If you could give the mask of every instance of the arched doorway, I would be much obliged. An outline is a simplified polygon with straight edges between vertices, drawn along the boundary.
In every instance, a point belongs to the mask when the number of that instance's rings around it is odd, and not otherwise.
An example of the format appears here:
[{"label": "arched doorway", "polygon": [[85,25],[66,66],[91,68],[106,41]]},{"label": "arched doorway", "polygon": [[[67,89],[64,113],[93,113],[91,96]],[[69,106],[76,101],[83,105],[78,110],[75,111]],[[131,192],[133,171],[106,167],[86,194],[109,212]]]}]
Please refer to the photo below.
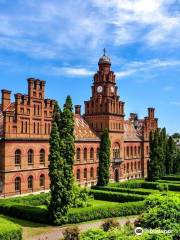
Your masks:
[{"label": "arched doorway", "polygon": [[114,179],[115,177],[114,181],[115,179],[115,182],[119,182],[119,170],[117,169],[115,169]]}]

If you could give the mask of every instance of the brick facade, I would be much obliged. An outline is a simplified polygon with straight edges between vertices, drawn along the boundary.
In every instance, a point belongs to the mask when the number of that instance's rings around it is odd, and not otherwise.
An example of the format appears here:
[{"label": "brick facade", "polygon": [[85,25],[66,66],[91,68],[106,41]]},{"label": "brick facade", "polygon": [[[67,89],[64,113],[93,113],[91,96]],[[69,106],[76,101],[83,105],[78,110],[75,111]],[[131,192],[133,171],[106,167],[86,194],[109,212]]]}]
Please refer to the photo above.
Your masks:
[{"label": "brick facade", "polygon": [[[129,119],[125,121],[124,107],[125,103],[120,98],[118,94],[118,88],[116,85],[115,73],[111,70],[111,61],[107,56],[103,55],[99,60],[99,69],[95,74],[92,89],[92,95],[89,101],[85,101],[85,113],[81,116],[81,105],[75,106],[75,112],[74,116],[75,122],[75,128],[74,132],[75,138],[75,143],[74,176],[81,185],[95,185],[97,181],[98,165],[98,154],[100,142],[100,137],[104,128],[108,128],[111,142],[111,160],[110,175],[111,181],[118,181],[127,179],[147,177],[147,166],[149,158],[149,133],[158,128],[158,122],[154,115],[154,108],[148,108],[148,116],[143,119],[138,119],[137,113],[131,113]],[[5,196],[40,191],[49,190],[48,168],[49,140],[54,100],[45,99],[45,81],[29,78],[28,81],[28,94],[24,95],[19,93],[15,94],[15,102],[11,103],[11,92],[7,90],[2,90],[2,101],[0,111],[0,194]]]}]

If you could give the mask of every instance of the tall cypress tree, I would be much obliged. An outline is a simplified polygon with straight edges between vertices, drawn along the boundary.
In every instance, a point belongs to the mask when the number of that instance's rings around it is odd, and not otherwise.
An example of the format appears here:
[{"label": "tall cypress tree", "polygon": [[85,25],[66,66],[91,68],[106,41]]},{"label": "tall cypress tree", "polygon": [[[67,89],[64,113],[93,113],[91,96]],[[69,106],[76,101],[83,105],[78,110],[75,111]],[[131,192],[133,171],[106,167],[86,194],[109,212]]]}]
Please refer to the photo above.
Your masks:
[{"label": "tall cypress tree", "polygon": [[53,121],[52,126],[52,128],[50,138],[50,146],[49,163],[50,161],[49,167],[50,187],[50,191],[51,195],[49,207],[48,208],[50,221],[56,224],[58,224],[65,221],[65,216],[67,212],[66,202],[64,201],[64,197],[66,192],[66,188],[64,186],[64,168],[63,170],[64,165],[64,161],[62,157],[60,155],[60,140],[58,128],[56,121]]},{"label": "tall cypress tree", "polygon": [[180,173],[180,149],[177,148],[176,151],[176,155],[175,162],[173,166],[173,173]]},{"label": "tall cypress tree", "polygon": [[173,165],[175,164],[176,160],[176,146],[174,141],[172,137],[171,136],[168,138],[167,145],[167,152],[165,164],[166,170],[166,174],[170,174],[173,173]]},{"label": "tall cypress tree", "polygon": [[64,182],[64,186],[66,189],[66,195],[65,193],[66,202],[67,206],[70,206],[72,198],[73,190],[73,167],[75,150],[74,145],[74,139],[75,141],[74,134],[74,121],[73,106],[72,101],[70,96],[67,96],[66,102],[65,102],[63,111],[61,114],[61,126],[62,126],[60,130],[60,153],[64,160],[64,178],[65,176]]},{"label": "tall cypress tree", "polygon": [[109,182],[109,177],[110,159],[110,148],[111,142],[110,144],[109,134],[107,129],[105,129],[101,137],[101,140],[99,154],[99,166],[98,177],[98,181],[97,185],[100,186],[104,186],[108,184]]},{"label": "tall cypress tree", "polygon": [[162,153],[161,148],[159,142],[159,130],[154,131],[156,132],[150,134],[150,160],[148,170],[148,180],[153,181],[157,180],[158,179],[162,176],[162,168],[161,161],[162,157],[161,155]]},{"label": "tall cypress tree", "polygon": [[161,172],[161,176],[164,176],[166,171],[165,166],[166,157],[167,151],[167,137],[166,130],[164,127],[159,133],[159,138],[160,152],[161,150],[160,155],[160,160]]}]

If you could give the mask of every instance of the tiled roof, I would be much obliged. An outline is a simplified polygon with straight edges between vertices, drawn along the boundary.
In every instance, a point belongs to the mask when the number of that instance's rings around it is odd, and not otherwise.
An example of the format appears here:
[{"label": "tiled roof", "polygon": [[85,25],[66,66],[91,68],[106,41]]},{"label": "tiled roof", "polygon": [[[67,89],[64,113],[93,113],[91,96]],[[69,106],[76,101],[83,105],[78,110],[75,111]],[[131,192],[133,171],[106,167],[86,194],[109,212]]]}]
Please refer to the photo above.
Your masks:
[{"label": "tiled roof", "polygon": [[99,137],[96,134],[90,127],[86,121],[79,115],[76,114],[75,117],[75,128],[74,130],[75,140],[84,141],[100,141]]},{"label": "tiled roof", "polygon": [[135,127],[133,123],[131,121],[127,120],[126,122],[125,120],[124,128],[125,132],[124,133],[124,141],[142,141],[141,137],[142,135],[142,125],[140,122],[135,129]]}]

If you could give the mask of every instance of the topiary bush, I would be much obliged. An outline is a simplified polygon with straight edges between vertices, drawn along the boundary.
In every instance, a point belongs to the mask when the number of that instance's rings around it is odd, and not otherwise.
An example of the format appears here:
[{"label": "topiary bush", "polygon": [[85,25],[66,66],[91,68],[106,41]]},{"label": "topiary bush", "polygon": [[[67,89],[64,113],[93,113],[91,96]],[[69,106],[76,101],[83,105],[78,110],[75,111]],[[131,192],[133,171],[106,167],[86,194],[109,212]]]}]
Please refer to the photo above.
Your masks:
[{"label": "topiary bush", "polygon": [[101,226],[101,227],[103,230],[103,231],[107,232],[108,231],[112,228],[119,228],[120,226],[119,222],[115,219],[111,218],[110,219],[106,219]]},{"label": "topiary bush", "polygon": [[19,225],[15,224],[4,217],[5,216],[0,215],[0,240],[22,240],[22,229]]},{"label": "topiary bush", "polygon": [[70,227],[65,229],[63,232],[63,238],[64,236],[63,240],[79,240],[80,238],[80,231],[78,227],[76,226],[72,227]]}]

